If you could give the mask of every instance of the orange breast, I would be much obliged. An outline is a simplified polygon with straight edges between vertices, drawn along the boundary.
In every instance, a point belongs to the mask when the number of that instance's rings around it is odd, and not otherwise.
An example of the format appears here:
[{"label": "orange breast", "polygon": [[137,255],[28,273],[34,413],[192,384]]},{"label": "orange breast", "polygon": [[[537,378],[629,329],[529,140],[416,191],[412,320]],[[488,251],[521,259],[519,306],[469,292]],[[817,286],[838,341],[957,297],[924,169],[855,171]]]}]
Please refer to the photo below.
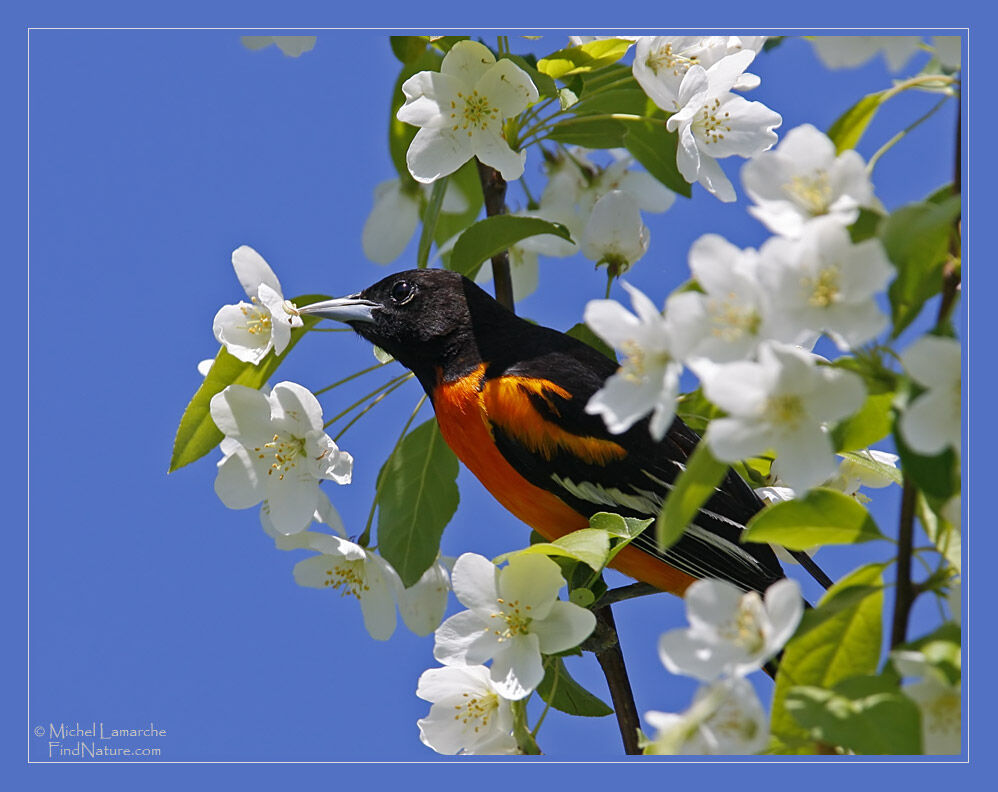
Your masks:
[{"label": "orange breast", "polygon": [[[536,413],[525,399],[505,399],[504,388],[525,386],[534,389],[538,381],[503,378],[483,383],[485,364],[458,381],[438,383],[434,396],[434,408],[443,438],[459,458],[503,506],[549,541],[589,525],[589,520],[552,493],[536,486],[525,479],[509,464],[496,447],[492,437],[491,420],[497,421],[534,452],[550,458],[551,448],[564,445],[578,455],[593,459],[611,458],[627,452],[612,441],[569,435]],[[611,566],[628,575],[679,595],[696,579],[635,548],[627,547],[616,556]]]}]

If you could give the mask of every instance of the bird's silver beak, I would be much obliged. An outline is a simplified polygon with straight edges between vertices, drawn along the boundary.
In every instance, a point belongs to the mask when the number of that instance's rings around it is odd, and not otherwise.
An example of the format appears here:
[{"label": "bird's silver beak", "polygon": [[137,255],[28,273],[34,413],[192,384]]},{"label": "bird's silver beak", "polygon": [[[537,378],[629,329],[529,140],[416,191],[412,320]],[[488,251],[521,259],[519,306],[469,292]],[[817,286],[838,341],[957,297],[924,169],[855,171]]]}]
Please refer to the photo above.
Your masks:
[{"label": "bird's silver beak", "polygon": [[380,307],[378,303],[363,299],[358,294],[317,302],[298,309],[299,314],[331,319],[345,323],[354,322],[374,322],[373,309]]}]

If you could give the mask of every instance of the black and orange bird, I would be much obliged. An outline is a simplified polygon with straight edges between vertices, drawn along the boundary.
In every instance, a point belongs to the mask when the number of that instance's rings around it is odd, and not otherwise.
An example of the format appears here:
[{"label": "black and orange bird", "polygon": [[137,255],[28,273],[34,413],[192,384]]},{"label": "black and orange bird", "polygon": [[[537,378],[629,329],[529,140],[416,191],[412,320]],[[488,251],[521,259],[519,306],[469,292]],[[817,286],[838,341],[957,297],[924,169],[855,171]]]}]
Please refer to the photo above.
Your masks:
[{"label": "black and orange bird", "polygon": [[[457,272],[425,269],[396,273],[351,296],[319,302],[300,309],[302,314],[342,321],[412,371],[431,400],[443,438],[459,458],[503,506],[549,541],[589,525],[590,516],[604,510],[639,518],[655,517],[700,438],[677,417],[661,442],[650,437],[647,417],[619,435],[609,433],[601,417],[585,412],[586,403],[617,369],[617,363],[588,345],[563,333],[522,319]],[[719,578],[760,593],[784,574],[769,545],[739,542],[742,529],[763,504],[746,482],[730,470],[678,542],[663,551],[646,531],[615,557],[612,567],[638,580],[680,596],[696,578]]]}]

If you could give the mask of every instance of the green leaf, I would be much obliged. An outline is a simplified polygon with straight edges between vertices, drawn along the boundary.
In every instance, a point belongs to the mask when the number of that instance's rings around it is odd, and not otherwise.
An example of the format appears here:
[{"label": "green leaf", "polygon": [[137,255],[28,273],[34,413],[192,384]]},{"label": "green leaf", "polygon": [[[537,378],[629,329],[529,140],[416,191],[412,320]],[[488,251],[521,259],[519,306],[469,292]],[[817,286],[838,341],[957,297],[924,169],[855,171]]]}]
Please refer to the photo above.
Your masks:
[{"label": "green leaf", "polygon": [[854,149],[882,103],[890,96],[889,89],[866,95],[849,109],[832,124],[827,133],[828,137],[835,143],[837,154],[849,149]]},{"label": "green leaf", "polygon": [[[230,384],[238,384],[257,389],[263,386],[307,330],[313,326],[318,319],[314,317],[303,317],[303,327],[292,329],[288,347],[278,356],[272,349],[258,366],[240,361],[221,347],[209,372],[185,409],[176,433],[168,472],[172,472],[199,459],[218,446],[224,436],[210,417],[210,402],[212,397]],[[291,301],[301,306],[327,299],[325,295],[302,295]]]},{"label": "green leaf", "polygon": [[436,559],[443,530],[455,512],[459,501],[459,493],[456,481],[459,467],[457,459],[441,436],[435,419],[430,419],[413,430],[403,439],[395,454],[386,461],[379,474],[380,493],[378,497],[378,547],[382,555],[397,571],[406,587],[413,585]]},{"label": "green leaf", "polygon": [[852,544],[885,538],[866,509],[851,497],[832,489],[816,488],[811,490],[802,498],[773,504],[755,515],[749,522],[742,536],[742,541],[768,542],[775,543],[792,550],[806,550],[813,547],[831,544]]},{"label": "green leaf", "polygon": [[639,121],[629,121],[625,123],[624,146],[657,180],[675,192],[686,197],[691,197],[691,186],[678,170],[676,155],[678,136],[675,132],[669,132],[666,128],[664,120],[645,120]]},{"label": "green leaf", "polygon": [[943,269],[949,254],[951,235],[954,231],[954,223],[961,213],[960,195],[951,196],[940,203],[916,203],[901,208],[891,214],[880,227],[880,237],[888,256],[897,269],[897,276],[888,288],[893,324],[892,337],[896,338],[918,315],[926,301],[941,290]]},{"label": "green leaf", "polygon": [[624,143],[625,127],[621,122],[613,119],[583,116],[576,116],[561,120],[555,124],[547,134],[547,139],[568,145],[576,145],[588,148],[615,148],[622,147]]},{"label": "green leaf", "polygon": [[794,637],[787,645],[779,662],[771,713],[771,732],[787,752],[811,753],[815,747],[808,731],[801,726],[785,706],[787,695],[791,688],[804,685],[828,689],[849,677],[875,673],[879,661],[882,636],[883,585],[882,574],[885,564],[870,564],[857,569],[841,580],[826,593],[817,609],[840,596],[845,589],[856,586],[873,586],[879,590],[840,610],[811,629]]},{"label": "green leaf", "polygon": [[702,436],[711,420],[725,414],[704,396],[702,387],[682,395],[678,399],[677,408],[677,414],[689,427]]},{"label": "green leaf", "polygon": [[879,212],[862,206],[859,211],[859,215],[856,221],[849,228],[850,236],[852,244],[856,244],[870,238],[877,236],[880,225],[886,216]]},{"label": "green leaf", "polygon": [[917,705],[887,680],[879,676],[865,676],[851,679],[837,685],[834,691],[808,686],[798,686],[789,690],[786,699],[786,708],[803,727],[809,730],[814,738],[828,744],[837,745],[859,754],[870,755],[912,755],[921,753],[921,717]]},{"label": "green leaf", "polygon": [[891,407],[895,394],[891,391],[874,394],[868,397],[859,411],[841,422],[833,429],[831,436],[835,450],[841,452],[868,448],[890,434],[893,424]]},{"label": "green leaf", "polygon": [[586,717],[602,717],[613,713],[612,709],[600,699],[588,691],[570,676],[561,658],[551,656],[545,660],[546,669],[545,676],[536,691],[543,701],[550,704],[553,708],[571,715]]},{"label": "green leaf", "polygon": [[916,513],[926,534],[936,547],[939,552],[959,575],[962,567],[961,537],[959,529],[941,516],[932,506],[920,489],[916,496]]},{"label": "green leaf", "polygon": [[426,50],[427,42],[426,37],[420,36],[390,36],[389,38],[391,49],[396,58],[404,64],[409,64],[418,61]]},{"label": "green leaf", "polygon": [[[449,177],[452,189],[457,188],[465,198],[467,205],[465,211],[457,214],[441,213],[438,217],[434,233],[434,240],[438,248],[472,224],[481,212],[484,200],[476,161],[472,158]],[[443,257],[445,262],[449,262],[450,252]]]},{"label": "green leaf", "polygon": [[421,269],[425,268],[429,260],[429,256],[445,193],[450,179],[449,175],[440,178],[434,182],[429,199],[426,203],[421,217],[422,227],[417,249],[417,267]]},{"label": "green leaf", "polygon": [[590,516],[590,526],[616,539],[603,565],[609,565],[615,556],[642,533],[643,533],[654,520],[652,518],[642,519],[622,516],[618,514],[606,512],[600,512]]},{"label": "green leaf", "polygon": [[590,42],[576,47],[561,49],[538,62],[538,70],[554,79],[558,79],[570,75],[588,72],[613,64],[622,58],[634,42],[622,39],[607,39]]},{"label": "green leaf", "polygon": [[653,521],[651,518],[643,519],[622,516],[618,514],[609,512],[598,512],[590,517],[590,527],[603,531],[612,536],[628,540],[632,540],[642,533]]},{"label": "green leaf", "polygon": [[617,358],[614,350],[608,345],[594,332],[584,323],[578,323],[568,330],[565,334],[585,343],[603,354],[610,359],[616,362]]},{"label": "green leaf", "polygon": [[514,555],[527,554],[538,554],[568,557],[586,564],[595,571],[601,570],[606,562],[609,549],[609,538],[606,532],[592,528],[584,528],[569,533],[551,542],[541,542],[532,544],[526,548],[515,552],[502,555],[495,559],[496,564]]},{"label": "green leaf", "polygon": [[572,108],[573,113],[578,116],[598,114],[618,114],[647,115],[656,110],[655,106],[632,77],[628,86],[612,89],[582,98]]},{"label": "green leaf", "polygon": [[551,234],[572,242],[570,233],[565,226],[537,218],[508,215],[498,215],[478,221],[461,234],[454,247],[448,267],[470,278],[474,277],[482,263],[525,238],[545,234]]},{"label": "green leaf", "polygon": [[933,456],[920,455],[909,448],[896,425],[893,434],[897,452],[900,458],[900,467],[916,486],[929,496],[944,502],[960,491],[959,468],[959,460],[953,449],[949,448]]},{"label": "green leaf", "polygon": [[656,540],[659,548],[666,549],[679,540],[688,524],[692,521],[702,505],[708,500],[726,474],[727,466],[713,457],[706,443],[700,442],[686,463],[686,467],[676,479],[656,521]]},{"label": "green leaf", "polygon": [[808,609],[804,613],[794,636],[799,637],[816,628],[843,611],[847,609],[856,607],[860,602],[868,597],[879,594],[883,591],[883,585],[875,585],[857,584],[840,587],[835,587],[834,592],[823,598],[819,607]]}]

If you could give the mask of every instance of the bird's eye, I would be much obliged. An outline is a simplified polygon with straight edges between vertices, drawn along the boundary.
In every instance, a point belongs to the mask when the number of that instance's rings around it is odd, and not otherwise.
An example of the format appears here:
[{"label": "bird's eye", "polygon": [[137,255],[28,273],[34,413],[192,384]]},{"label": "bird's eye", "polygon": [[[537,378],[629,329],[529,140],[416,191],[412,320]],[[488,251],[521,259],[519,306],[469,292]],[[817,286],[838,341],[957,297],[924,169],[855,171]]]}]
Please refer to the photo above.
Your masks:
[{"label": "bird's eye", "polygon": [[412,299],[415,293],[415,285],[407,281],[402,280],[397,282],[392,286],[390,294],[393,301],[400,305],[405,303]]}]

